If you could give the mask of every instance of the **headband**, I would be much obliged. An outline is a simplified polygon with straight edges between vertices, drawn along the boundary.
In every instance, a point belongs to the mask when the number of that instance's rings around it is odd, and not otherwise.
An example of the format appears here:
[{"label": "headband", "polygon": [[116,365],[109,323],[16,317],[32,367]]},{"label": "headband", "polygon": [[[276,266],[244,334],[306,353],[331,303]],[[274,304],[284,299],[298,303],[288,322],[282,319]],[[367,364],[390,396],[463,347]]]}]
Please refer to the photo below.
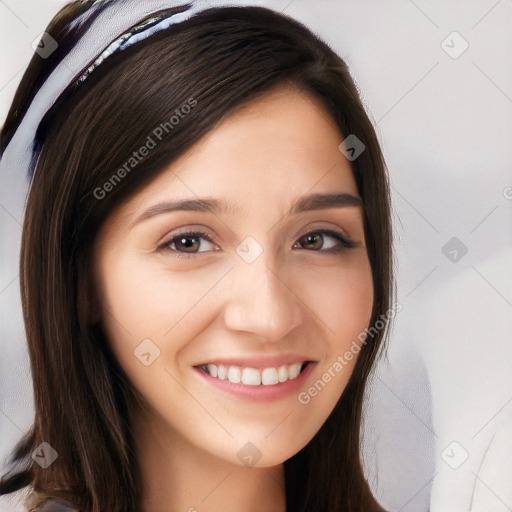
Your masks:
[{"label": "headband", "polygon": [[200,11],[214,7],[240,5],[231,0],[191,0],[187,1],[137,0],[120,0],[116,1],[96,0],[89,9],[79,16],[70,24],[70,28],[89,25],[78,41],[52,71],[37,92],[5,150],[0,161],[0,204],[20,225],[38,155],[34,142],[38,128],[45,115],[60,97],[71,88],[80,86],[111,55],[127,48],[174,24],[184,21]]}]

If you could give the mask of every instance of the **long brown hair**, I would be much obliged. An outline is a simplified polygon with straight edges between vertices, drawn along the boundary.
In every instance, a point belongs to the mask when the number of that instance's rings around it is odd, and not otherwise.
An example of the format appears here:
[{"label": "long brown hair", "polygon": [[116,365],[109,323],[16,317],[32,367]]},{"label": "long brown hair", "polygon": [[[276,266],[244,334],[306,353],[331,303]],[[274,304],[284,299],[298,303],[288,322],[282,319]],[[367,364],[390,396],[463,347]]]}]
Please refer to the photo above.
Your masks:
[{"label": "long brown hair", "polygon": [[[114,207],[165,168],[239,106],[279,84],[286,83],[319,97],[345,137],[352,133],[365,144],[365,151],[351,163],[358,191],[364,202],[364,229],[374,288],[374,302],[370,327],[383,318],[391,305],[392,271],[389,193],[386,169],[378,140],[344,61],[330,47],[299,22],[264,7],[210,8],[109,58],[74,93],[61,98],[39,126],[36,144],[40,153],[28,200],[23,228],[20,273],[23,311],[33,378],[36,417],[32,428],[17,444],[10,457],[10,471],[1,479],[0,494],[10,493],[30,485],[38,493],[65,498],[77,504],[85,512],[135,512],[141,509],[141,478],[134,457],[132,426],[133,411],[144,402],[109,351],[103,332],[89,322],[91,250],[97,232]],[[360,456],[360,423],[365,382],[387,331],[384,327],[362,345],[353,374],[335,409],[308,445],[285,463],[287,511],[297,512],[380,511],[364,478]],[[0,149],[4,150],[42,79],[63,55],[45,60],[35,55],[22,81],[1,134]],[[99,200],[97,192],[142,144],[159,124],[170,119],[175,111],[193,98],[198,104],[144,158]],[[68,26],[78,13],[88,9],[95,1],[79,1],[66,6],[46,29],[62,48],[69,48],[86,27]],[[33,461],[31,452],[46,441],[58,452],[58,459],[45,470]]]}]

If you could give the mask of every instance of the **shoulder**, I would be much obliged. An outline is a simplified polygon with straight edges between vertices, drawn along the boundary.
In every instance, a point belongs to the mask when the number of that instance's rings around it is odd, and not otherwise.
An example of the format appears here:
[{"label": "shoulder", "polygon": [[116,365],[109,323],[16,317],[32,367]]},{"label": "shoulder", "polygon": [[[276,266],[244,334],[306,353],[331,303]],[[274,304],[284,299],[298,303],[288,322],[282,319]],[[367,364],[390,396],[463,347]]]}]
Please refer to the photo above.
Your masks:
[{"label": "shoulder", "polygon": [[35,508],[31,508],[26,512],[82,512],[77,508],[71,503],[67,501],[60,498],[48,497],[40,501]]}]

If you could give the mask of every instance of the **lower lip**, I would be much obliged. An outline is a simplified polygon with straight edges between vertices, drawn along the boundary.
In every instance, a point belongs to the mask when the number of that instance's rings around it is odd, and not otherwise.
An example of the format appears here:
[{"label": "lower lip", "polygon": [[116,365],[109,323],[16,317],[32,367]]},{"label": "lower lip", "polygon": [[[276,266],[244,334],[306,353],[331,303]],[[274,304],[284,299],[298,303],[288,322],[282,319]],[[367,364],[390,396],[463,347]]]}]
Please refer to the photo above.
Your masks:
[{"label": "lower lip", "polygon": [[298,393],[300,389],[305,383],[309,376],[312,372],[316,363],[309,363],[306,368],[302,371],[297,378],[289,380],[285,382],[273,385],[260,385],[254,386],[234,383],[211,376],[199,368],[194,367],[194,370],[208,383],[232,395],[247,399],[266,401],[276,400],[287,396],[294,393]]}]

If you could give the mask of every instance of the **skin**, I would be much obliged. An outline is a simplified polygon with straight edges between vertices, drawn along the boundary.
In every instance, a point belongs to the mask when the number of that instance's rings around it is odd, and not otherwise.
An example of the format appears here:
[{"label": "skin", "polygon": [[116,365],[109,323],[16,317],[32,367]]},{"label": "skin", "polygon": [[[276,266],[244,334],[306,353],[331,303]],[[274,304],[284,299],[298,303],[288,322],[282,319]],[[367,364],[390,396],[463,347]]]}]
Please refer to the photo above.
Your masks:
[{"label": "skin", "polygon": [[[370,320],[373,298],[372,274],[365,245],[362,207],[357,205],[327,208],[286,215],[295,199],[313,193],[346,193],[359,196],[348,159],[337,148],[344,138],[318,98],[288,86],[280,86],[238,109],[136,194],[121,204],[103,224],[94,247],[94,284],[98,299],[96,320],[101,322],[115,355],[131,381],[147,400],[146,412],[138,415],[136,423],[137,455],[145,484],[144,512],[215,512],[229,510],[285,512],[283,462],[301,450],[320,429],[344,390],[358,357],[354,357],[307,405],[300,404],[296,393],[263,403],[226,394],[199,377],[192,366],[223,356],[236,357],[301,352],[317,362],[301,391],[309,389],[351,345]],[[201,198],[221,199],[236,211],[230,212],[171,211],[136,221],[146,210],[159,202]],[[264,251],[253,263],[246,263],[235,250],[246,236],[252,236]],[[160,350],[160,355],[147,367],[133,354],[138,345],[148,337]],[[250,441],[262,454],[255,466],[247,468],[236,455]],[[177,234],[200,228],[213,240],[188,238],[196,253],[185,252]],[[311,243],[304,235],[327,228],[349,238],[355,246],[350,249],[328,234],[321,234]],[[342,248],[338,253],[326,251],[332,247]],[[176,257],[179,250],[189,258]]]}]

